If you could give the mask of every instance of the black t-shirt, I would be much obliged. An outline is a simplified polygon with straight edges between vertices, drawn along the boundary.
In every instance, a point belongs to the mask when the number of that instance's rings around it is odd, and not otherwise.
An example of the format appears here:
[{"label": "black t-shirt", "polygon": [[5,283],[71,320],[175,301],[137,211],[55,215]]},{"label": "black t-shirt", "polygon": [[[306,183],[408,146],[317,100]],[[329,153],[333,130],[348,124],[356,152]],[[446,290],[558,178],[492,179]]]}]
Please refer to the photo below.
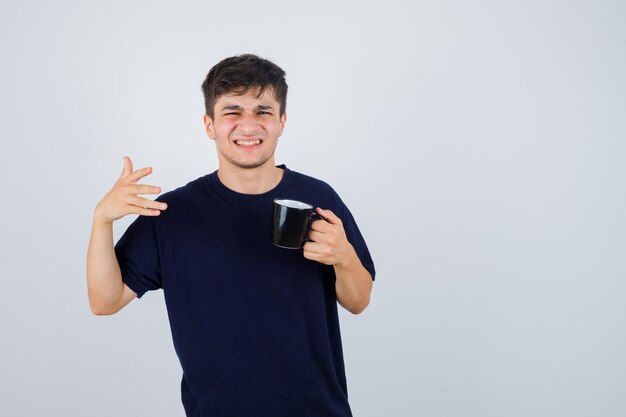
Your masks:
[{"label": "black t-shirt", "polygon": [[350,212],[333,189],[324,182],[280,166],[285,173],[275,189],[259,195],[240,194],[220,183],[216,170],[156,199],[166,202],[169,208],[156,217],[139,216],[128,228],[115,247],[124,282],[140,297],[150,290],[163,289],[175,348],[183,370],[182,401],[188,416],[350,416],[335,289],[334,267],[305,259],[301,251],[280,248],[271,244],[273,199],[280,198],[304,201],[314,206],[332,210],[342,221],[348,238],[366,269],[375,277],[375,269],[365,242]]}]

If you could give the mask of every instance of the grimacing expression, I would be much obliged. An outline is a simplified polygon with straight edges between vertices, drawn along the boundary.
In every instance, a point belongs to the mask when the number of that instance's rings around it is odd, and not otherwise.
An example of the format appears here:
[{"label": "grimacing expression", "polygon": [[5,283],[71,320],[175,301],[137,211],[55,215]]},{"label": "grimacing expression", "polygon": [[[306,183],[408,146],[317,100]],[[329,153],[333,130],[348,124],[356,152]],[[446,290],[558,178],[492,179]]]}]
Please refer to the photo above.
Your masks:
[{"label": "grimacing expression", "polygon": [[273,158],[278,139],[282,134],[286,120],[286,113],[280,114],[280,103],[276,100],[273,88],[269,87],[258,97],[259,88],[251,88],[246,94],[228,93],[219,97],[215,103],[213,120],[205,114],[204,118],[205,126],[208,136],[215,141],[221,163],[227,163],[242,168],[255,168],[261,166],[269,161],[273,162]]}]

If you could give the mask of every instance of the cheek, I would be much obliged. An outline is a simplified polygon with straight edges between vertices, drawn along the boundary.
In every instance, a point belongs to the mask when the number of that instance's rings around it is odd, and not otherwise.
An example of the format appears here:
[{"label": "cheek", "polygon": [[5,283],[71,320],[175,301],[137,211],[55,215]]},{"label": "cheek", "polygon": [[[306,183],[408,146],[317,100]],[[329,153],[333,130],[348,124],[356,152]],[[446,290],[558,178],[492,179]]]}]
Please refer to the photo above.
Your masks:
[{"label": "cheek", "polygon": [[277,120],[267,121],[263,124],[265,130],[269,132],[273,132],[278,133],[280,132],[280,122],[277,118]]},{"label": "cheek", "polygon": [[221,122],[217,131],[220,136],[224,136],[227,137],[234,128],[235,124],[233,121],[226,120],[228,121],[226,121]]}]

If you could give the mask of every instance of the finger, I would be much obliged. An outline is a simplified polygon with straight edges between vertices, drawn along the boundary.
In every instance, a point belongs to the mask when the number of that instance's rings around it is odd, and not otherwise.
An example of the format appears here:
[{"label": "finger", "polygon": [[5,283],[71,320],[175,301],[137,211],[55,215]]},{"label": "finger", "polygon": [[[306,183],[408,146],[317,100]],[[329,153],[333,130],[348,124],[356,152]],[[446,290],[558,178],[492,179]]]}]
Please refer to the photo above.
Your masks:
[{"label": "finger", "polygon": [[132,200],[132,204],[138,207],[143,208],[155,209],[160,210],[164,210],[167,208],[167,204],[163,202],[156,201],[144,198],[137,197]]},{"label": "finger", "polygon": [[314,242],[311,241],[307,242],[303,245],[303,251],[308,253],[315,254],[320,254],[324,251],[325,245],[322,244],[318,242]]},{"label": "finger", "polygon": [[131,206],[135,208],[132,211],[133,214],[136,214],[144,216],[157,216],[161,214],[161,211],[159,210],[152,209],[133,206]]},{"label": "finger", "polygon": [[132,184],[127,186],[128,188],[129,193],[136,195],[143,194],[157,194],[161,192],[161,188],[157,186],[140,184]]},{"label": "finger", "polygon": [[303,256],[307,259],[318,262],[326,264],[330,264],[327,258],[325,253],[316,250],[316,243],[309,242],[304,246],[306,247],[303,252]]},{"label": "finger", "polygon": [[152,173],[152,169],[151,167],[147,167],[135,171],[126,178],[132,183],[138,182],[140,179]]},{"label": "finger", "polygon": [[132,173],[132,163],[131,159],[127,156],[123,156],[123,162],[124,164],[122,172],[120,178],[124,178]]},{"label": "finger", "polygon": [[318,207],[316,210],[318,214],[325,218],[329,223],[334,224],[341,224],[341,220],[330,210],[328,210],[322,209]]},{"label": "finger", "polygon": [[326,239],[326,238],[325,234],[317,231],[311,230],[308,235],[308,238],[313,242],[321,243],[325,243]]},{"label": "finger", "polygon": [[331,230],[334,226],[330,223],[326,221],[322,220],[315,220],[311,225],[311,230],[317,231],[323,233],[327,233],[331,231]]},{"label": "finger", "polygon": [[319,262],[320,256],[319,254],[311,252],[305,251],[303,252],[303,256],[307,259]]}]

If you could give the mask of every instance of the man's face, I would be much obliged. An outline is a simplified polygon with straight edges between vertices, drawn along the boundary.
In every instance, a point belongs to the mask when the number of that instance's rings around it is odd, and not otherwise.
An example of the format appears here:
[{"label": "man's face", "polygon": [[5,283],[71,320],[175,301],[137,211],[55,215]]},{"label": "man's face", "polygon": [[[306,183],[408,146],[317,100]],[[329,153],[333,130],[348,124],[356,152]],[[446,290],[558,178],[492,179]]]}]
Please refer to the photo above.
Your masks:
[{"label": "man's face", "polygon": [[282,134],[286,119],[286,113],[280,116],[280,106],[274,95],[273,89],[268,87],[261,96],[257,97],[259,89],[252,88],[244,95],[229,93],[223,95],[218,98],[214,107],[214,119],[204,115],[205,126],[208,136],[216,142],[220,164],[229,164],[241,168],[255,168],[267,163],[274,163],[274,154],[278,139]]}]

